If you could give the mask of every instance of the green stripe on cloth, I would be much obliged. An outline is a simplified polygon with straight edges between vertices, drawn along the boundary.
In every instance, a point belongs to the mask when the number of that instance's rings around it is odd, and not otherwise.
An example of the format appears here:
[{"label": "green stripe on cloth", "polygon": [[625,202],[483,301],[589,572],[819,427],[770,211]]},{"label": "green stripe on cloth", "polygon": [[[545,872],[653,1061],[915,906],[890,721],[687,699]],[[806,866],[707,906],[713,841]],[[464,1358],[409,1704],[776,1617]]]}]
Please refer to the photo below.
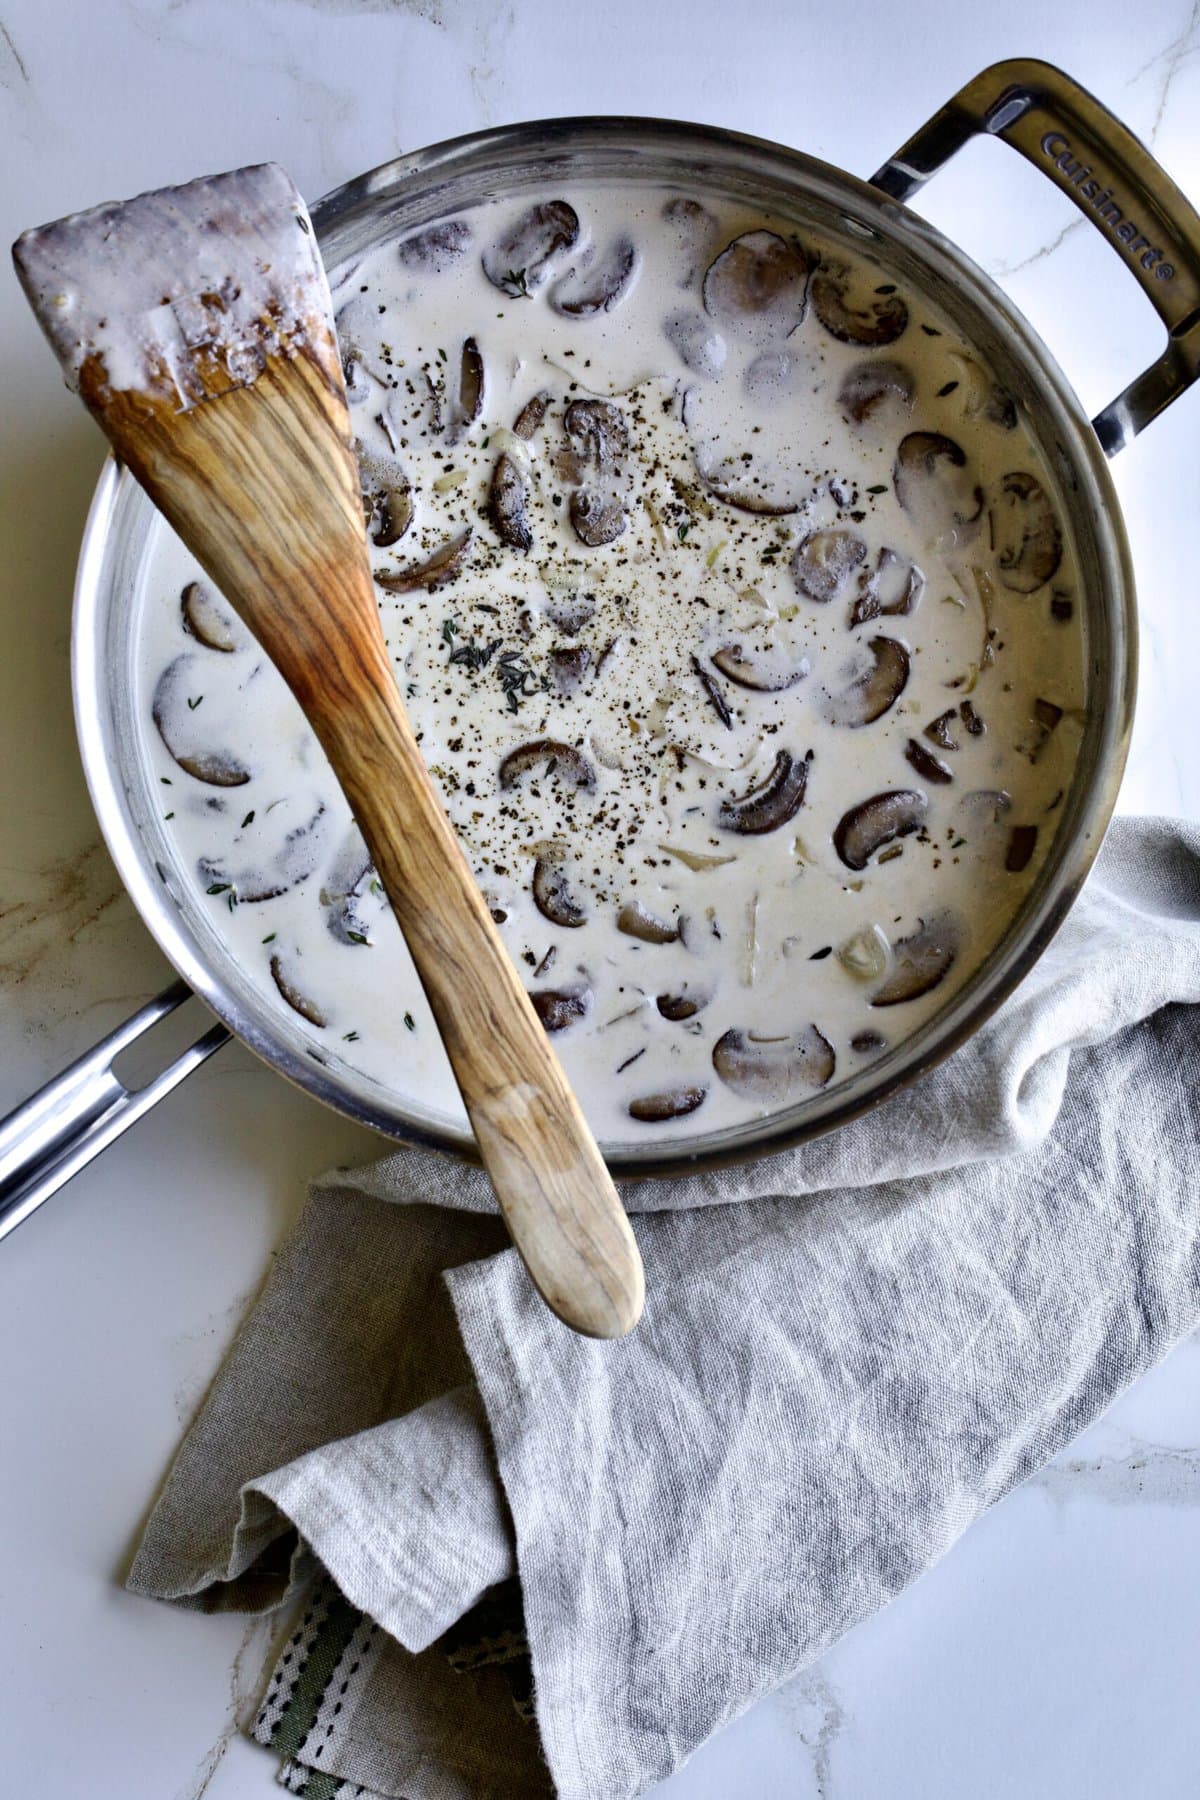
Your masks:
[{"label": "green stripe on cloth", "polygon": [[362,1614],[339,1595],[332,1603],[327,1617],[298,1676],[284,1712],[270,1738],[270,1746],[288,1757],[295,1756],[313,1728],[326,1689],[352,1637],[362,1621]]}]

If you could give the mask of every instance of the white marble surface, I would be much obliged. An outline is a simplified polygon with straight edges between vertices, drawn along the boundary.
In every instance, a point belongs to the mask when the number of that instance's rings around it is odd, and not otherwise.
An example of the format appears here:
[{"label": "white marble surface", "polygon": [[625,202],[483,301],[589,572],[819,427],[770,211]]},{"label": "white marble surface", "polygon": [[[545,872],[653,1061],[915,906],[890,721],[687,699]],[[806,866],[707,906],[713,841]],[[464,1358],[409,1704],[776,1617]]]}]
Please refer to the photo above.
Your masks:
[{"label": "white marble surface", "polygon": [[[556,113],[618,110],[698,118],[777,137],[866,175],[964,79],[1001,55],[1038,54],[1069,68],[1151,142],[1179,183],[1200,199],[1200,7],[1183,0],[1095,0],[1091,8],[863,0],[849,10],[801,0],[609,0],[597,6],[538,0],[0,0],[0,134],[3,234],[104,198],[271,156],[285,162],[309,196],[398,151],[491,122]],[[144,1507],[312,1172],[377,1145],[230,1048],[0,1249],[0,1790],[18,1800],[248,1800],[271,1792],[272,1761],[233,1731],[263,1658],[264,1631],[129,1600],[117,1582]],[[1200,1343],[1191,1341],[1129,1393],[1097,1428],[973,1529],[936,1570],[796,1682],[705,1747],[660,1793],[675,1800],[903,1800],[947,1796],[1183,1798],[1200,1782]],[[166,970],[100,848],[73,745],[67,673],[68,606],[75,545],[101,453],[96,433],[62,392],[12,280],[0,282],[2,614],[0,618],[0,1111],[161,985]],[[1095,410],[1154,352],[1158,325],[1107,249],[1020,161],[992,144],[973,147],[929,189],[923,208],[1000,277]],[[1200,755],[1194,703],[1198,393],[1138,441],[1116,467],[1141,590],[1144,635],[1140,714],[1122,805],[1200,816]]]}]

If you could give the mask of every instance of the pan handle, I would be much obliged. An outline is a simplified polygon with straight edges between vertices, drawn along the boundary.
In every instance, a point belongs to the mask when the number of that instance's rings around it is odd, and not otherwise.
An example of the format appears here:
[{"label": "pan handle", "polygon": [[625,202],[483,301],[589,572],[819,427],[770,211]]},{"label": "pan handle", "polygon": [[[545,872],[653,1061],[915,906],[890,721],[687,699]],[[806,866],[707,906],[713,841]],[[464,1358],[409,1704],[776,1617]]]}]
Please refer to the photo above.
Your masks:
[{"label": "pan handle", "polygon": [[39,1206],[228,1040],[231,1034],[218,1022],[140,1088],[129,1090],[114,1072],[114,1059],[192,995],[185,983],[175,982],[0,1122],[0,1240],[9,1234]]},{"label": "pan handle", "polygon": [[966,85],[872,177],[873,184],[903,203],[972,136],[987,133],[1005,140],[1060,187],[1111,243],[1150,298],[1168,331],[1165,352],[1092,421],[1104,451],[1112,457],[1200,375],[1200,216],[1148,150],[1103,104],[1059,69],[1041,61],[1020,59],[995,63]]}]

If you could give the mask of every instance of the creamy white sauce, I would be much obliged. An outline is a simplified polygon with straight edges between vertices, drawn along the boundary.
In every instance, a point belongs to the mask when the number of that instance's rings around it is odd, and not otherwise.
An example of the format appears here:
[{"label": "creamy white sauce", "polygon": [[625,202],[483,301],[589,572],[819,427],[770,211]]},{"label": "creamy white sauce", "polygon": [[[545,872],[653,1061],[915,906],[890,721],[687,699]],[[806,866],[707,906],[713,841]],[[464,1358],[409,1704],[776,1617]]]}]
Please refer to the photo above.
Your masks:
[{"label": "creamy white sauce", "polygon": [[[377,576],[410,569],[469,530],[460,571],[442,587],[379,593],[382,626],[420,746],[526,985],[569,1022],[553,1039],[596,1133],[609,1142],[695,1134],[753,1117],[857,1070],[935,1013],[1002,936],[1048,848],[1079,744],[1085,687],[1071,543],[1045,582],[1003,568],[1003,544],[1033,482],[1052,487],[1026,432],[947,322],[863,263],[852,303],[909,310],[904,331],[880,347],[838,341],[813,306],[731,316],[704,271],[740,232],[791,229],[702,196],[704,212],[678,208],[678,197],[635,184],[546,193],[576,208],[581,237],[553,260],[544,282],[516,268],[507,294],[480,267],[533,201],[478,208],[435,254],[386,246],[332,279],[367,495],[390,496],[394,527],[410,497],[413,521],[399,541],[371,550]],[[312,1048],[362,1071],[422,1109],[461,1123],[463,1114],[428,1008],[340,793],[293,699],[225,603],[210,593],[200,630],[237,648],[214,649],[187,630],[179,595],[200,571],[161,523],[144,574],[139,712],[182,870],[273,1007],[304,1006]],[[894,472],[900,441],[914,431],[947,434],[967,456],[952,476],[963,522],[953,523],[910,487],[901,506]],[[619,470],[581,470],[563,426],[567,406],[609,396],[629,442]],[[918,792],[923,823],[853,867],[852,807],[890,791]],[[825,530],[846,531],[844,580],[825,602],[796,582],[797,549]],[[912,401],[891,394],[858,423],[839,397],[850,370],[882,361],[902,365]],[[502,544],[489,511],[489,484],[501,453],[524,489],[528,550]],[[572,524],[571,501],[581,482],[626,519],[614,541],[588,548]],[[881,1006],[924,923],[941,979],[914,998]],[[907,671],[897,697],[871,721],[854,725],[874,664]],[[617,929],[621,910],[636,905],[679,936],[647,943]],[[473,420],[460,389],[466,339],[483,359],[483,400]],[[850,623],[873,575],[883,607],[920,587],[916,607]],[[582,318],[555,309],[625,277],[616,303]],[[765,782],[782,823],[749,835],[731,827],[764,815],[745,795]],[[502,785],[503,759],[539,739],[557,744],[522,775]],[[686,1117],[641,1120],[648,1099],[703,1094]],[[735,490],[795,509],[774,517],[737,509],[718,496]],[[535,395],[548,397],[542,424],[526,441],[511,428]],[[843,259],[800,232],[810,263]],[[928,779],[930,755],[951,779]]]}]

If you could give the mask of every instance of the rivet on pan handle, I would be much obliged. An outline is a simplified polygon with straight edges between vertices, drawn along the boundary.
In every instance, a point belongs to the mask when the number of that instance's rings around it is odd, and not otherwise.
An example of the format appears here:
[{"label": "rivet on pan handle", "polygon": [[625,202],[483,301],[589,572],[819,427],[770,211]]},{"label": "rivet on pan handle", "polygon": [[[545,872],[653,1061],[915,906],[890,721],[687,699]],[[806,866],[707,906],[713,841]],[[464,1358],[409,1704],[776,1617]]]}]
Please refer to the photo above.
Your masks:
[{"label": "rivet on pan handle", "polygon": [[192,995],[187,985],[179,981],[152,1000],[0,1122],[0,1240],[17,1228],[29,1215],[231,1037],[225,1026],[216,1023],[141,1088],[127,1089],[112,1068],[116,1058]]},{"label": "rivet on pan handle", "polygon": [[1148,295],[1168,330],[1165,353],[1092,420],[1104,451],[1112,457],[1197,379],[1200,369],[1200,215],[1147,149],[1104,105],[1059,69],[1043,62],[1023,59],[996,63],[965,86],[872,177],[873,184],[904,203],[973,136],[985,134],[1002,137],[1061,188],[1110,243]]}]

